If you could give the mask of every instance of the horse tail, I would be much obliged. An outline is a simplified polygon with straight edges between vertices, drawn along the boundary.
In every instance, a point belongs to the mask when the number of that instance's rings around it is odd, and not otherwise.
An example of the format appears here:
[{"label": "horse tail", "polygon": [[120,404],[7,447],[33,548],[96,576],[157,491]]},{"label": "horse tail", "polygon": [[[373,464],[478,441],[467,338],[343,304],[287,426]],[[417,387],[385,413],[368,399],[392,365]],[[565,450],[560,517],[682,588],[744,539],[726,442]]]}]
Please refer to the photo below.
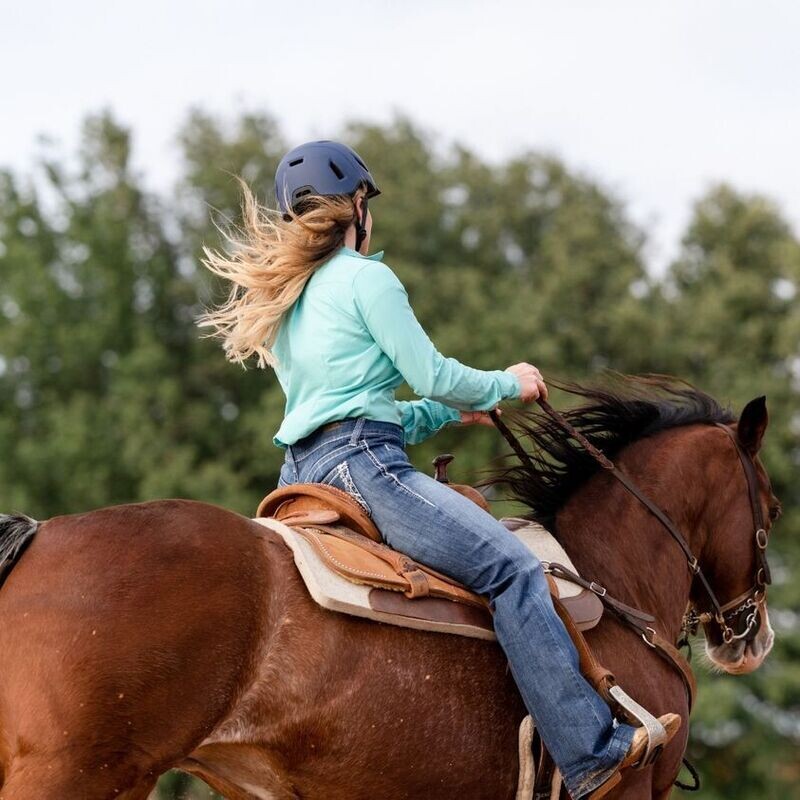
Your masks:
[{"label": "horse tail", "polygon": [[40,522],[21,514],[5,515],[0,513],[0,588],[18,561],[38,530]]}]

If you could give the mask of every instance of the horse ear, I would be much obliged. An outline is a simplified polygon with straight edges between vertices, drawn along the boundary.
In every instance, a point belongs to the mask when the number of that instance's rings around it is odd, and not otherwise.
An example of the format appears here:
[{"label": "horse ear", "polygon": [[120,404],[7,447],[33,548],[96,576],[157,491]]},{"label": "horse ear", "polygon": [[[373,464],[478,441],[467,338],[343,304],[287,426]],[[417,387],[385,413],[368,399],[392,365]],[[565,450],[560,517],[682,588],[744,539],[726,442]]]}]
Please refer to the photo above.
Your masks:
[{"label": "horse ear", "polygon": [[768,415],[766,403],[766,396],[761,395],[747,403],[740,416],[737,427],[737,436],[740,442],[751,455],[755,456],[760,449],[763,437],[768,424]]}]

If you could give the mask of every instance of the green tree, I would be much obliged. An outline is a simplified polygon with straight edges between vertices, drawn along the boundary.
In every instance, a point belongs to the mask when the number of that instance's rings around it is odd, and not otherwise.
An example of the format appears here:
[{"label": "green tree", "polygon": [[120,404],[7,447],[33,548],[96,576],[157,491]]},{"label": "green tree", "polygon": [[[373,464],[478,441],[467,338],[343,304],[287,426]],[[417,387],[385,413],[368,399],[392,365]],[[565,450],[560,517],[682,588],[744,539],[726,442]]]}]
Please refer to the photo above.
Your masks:
[{"label": "green tree", "polygon": [[[797,797],[797,749],[800,712],[800,635],[796,623],[800,592],[792,577],[800,565],[800,489],[796,477],[800,456],[800,243],[779,210],[765,199],[719,185],[696,204],[680,255],[661,282],[648,274],[641,255],[645,234],[630,223],[622,199],[554,158],[528,151],[493,165],[459,144],[442,148],[433,134],[401,116],[386,125],[353,122],[340,133],[371,165],[383,192],[374,202],[374,243],[404,282],[417,315],[440,351],[476,367],[495,370],[526,359],[549,375],[584,380],[604,366],[627,372],[664,371],[688,378],[738,410],[756,394],[766,393],[771,417],[764,458],[785,511],[769,551],[776,581],[769,595],[778,642],[764,669],[747,678],[703,677],[690,754],[705,773],[705,798]],[[201,337],[193,320],[226,290],[200,266],[201,245],[221,246],[220,232],[240,219],[236,174],[245,177],[262,201],[271,202],[274,169],[288,145],[273,117],[250,113],[230,122],[195,109],[178,132],[183,169],[174,191],[167,199],[149,193],[131,166],[131,133],[104,112],[85,119],[78,156],[45,159],[35,177],[0,173],[0,509],[20,509],[39,517],[123,502],[177,495],[211,501],[247,514],[275,484],[284,453],[271,444],[283,415],[284,397],[272,372],[229,365],[217,342]],[[456,451],[453,479],[470,483],[506,445],[494,430],[454,427],[409,452],[418,468],[428,471],[433,454]],[[201,784],[173,774],[161,781],[160,797],[206,797]],[[511,511],[498,497],[495,513]]]}]

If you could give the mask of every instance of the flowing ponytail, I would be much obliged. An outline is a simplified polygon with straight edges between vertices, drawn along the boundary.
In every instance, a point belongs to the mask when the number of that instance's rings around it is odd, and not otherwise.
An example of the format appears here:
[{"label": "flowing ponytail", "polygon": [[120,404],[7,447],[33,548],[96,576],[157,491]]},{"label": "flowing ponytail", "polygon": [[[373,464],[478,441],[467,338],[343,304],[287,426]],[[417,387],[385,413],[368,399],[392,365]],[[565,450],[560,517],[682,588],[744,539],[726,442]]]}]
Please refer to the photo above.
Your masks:
[{"label": "flowing ponytail", "polygon": [[208,310],[198,320],[199,327],[212,327],[212,332],[206,335],[221,337],[227,360],[244,365],[249,356],[256,355],[258,368],[273,367],[279,362],[271,350],[284,316],[298,298],[311,275],[343,244],[346,231],[357,220],[354,199],[346,195],[307,197],[298,213],[289,209],[287,222],[280,212],[259,205],[246,183],[238,177],[243,193],[242,211],[243,221],[236,235],[222,232],[229,246],[227,254],[203,246],[202,263],[212,272],[231,283],[228,299],[216,308]]}]

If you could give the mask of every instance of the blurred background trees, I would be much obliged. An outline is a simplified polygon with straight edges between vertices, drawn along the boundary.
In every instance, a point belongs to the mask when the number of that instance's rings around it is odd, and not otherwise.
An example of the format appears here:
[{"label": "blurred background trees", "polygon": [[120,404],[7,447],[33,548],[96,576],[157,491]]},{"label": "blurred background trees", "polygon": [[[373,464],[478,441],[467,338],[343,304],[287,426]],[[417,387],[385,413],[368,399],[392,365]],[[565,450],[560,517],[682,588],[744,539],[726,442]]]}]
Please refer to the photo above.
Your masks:
[{"label": "blurred background trees", "polygon": [[[668,372],[691,380],[737,410],[755,395],[767,394],[771,421],[763,457],[786,511],[769,548],[776,583],[770,593],[770,616],[778,636],[773,654],[759,672],[749,677],[708,676],[700,669],[701,692],[688,755],[702,768],[705,798],[800,798],[800,582],[800,480],[800,241],[779,210],[766,198],[723,185],[711,187],[693,209],[679,256],[663,276],[649,274],[642,256],[646,233],[630,223],[622,200],[554,158],[528,151],[500,164],[490,164],[458,144],[442,153],[413,121],[400,117],[388,126],[354,123],[339,134],[365,157],[384,192],[374,206],[373,250],[386,249],[386,261],[404,281],[419,319],[441,351],[478,368],[497,369],[527,359],[551,377],[586,380],[606,366],[625,372]],[[44,159],[35,175],[0,173],[0,509],[19,509],[39,518],[124,502],[179,496],[214,502],[248,515],[275,484],[283,455],[270,441],[282,418],[284,398],[273,373],[227,364],[218,343],[201,338],[193,320],[221,292],[199,264],[200,244],[220,246],[218,229],[238,219],[239,196],[233,175],[242,175],[268,203],[276,163],[287,147],[277,121],[264,114],[223,121],[198,110],[190,113],[178,135],[182,158],[181,180],[167,196],[152,195],[131,166],[132,133],[105,112],[86,118],[77,155]],[[454,478],[471,482],[506,445],[491,428],[448,429],[409,453],[423,471],[437,452],[455,451]],[[210,798],[209,791],[184,776],[168,775],[159,788],[160,797]],[[556,406],[570,402],[554,393]]]}]

